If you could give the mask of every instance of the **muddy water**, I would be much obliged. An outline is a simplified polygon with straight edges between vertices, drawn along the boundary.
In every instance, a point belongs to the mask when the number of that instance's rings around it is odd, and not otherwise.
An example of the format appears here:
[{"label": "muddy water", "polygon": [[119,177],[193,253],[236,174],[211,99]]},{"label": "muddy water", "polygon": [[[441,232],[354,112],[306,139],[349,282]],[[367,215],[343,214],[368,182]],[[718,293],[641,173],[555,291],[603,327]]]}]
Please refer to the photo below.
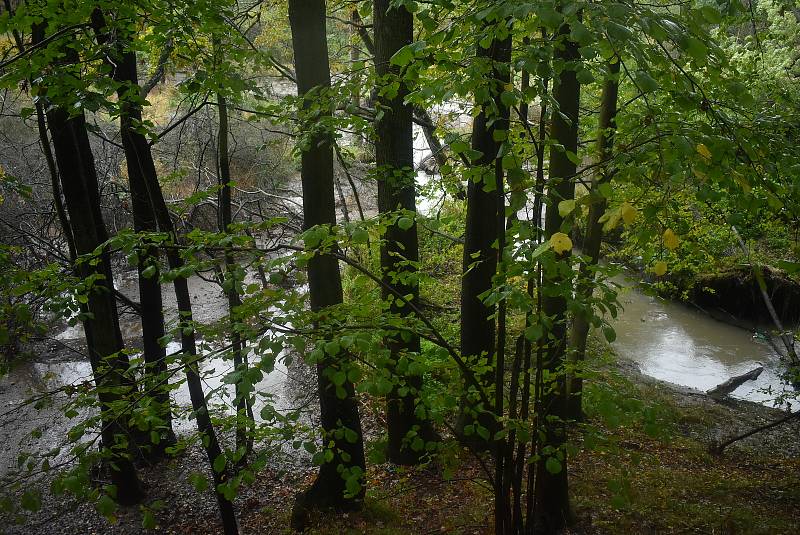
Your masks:
[{"label": "muddy water", "polygon": [[769,345],[756,339],[752,332],[718,321],[699,311],[684,305],[647,295],[632,287],[633,282],[617,277],[616,282],[625,286],[619,298],[624,310],[612,323],[618,335],[613,347],[622,356],[636,362],[644,373],[658,379],[705,391],[729,379],[763,365],[765,369],[757,380],[747,382],[732,393],[733,397],[771,405],[776,396],[785,390],[792,390],[780,378],[782,363]]}]

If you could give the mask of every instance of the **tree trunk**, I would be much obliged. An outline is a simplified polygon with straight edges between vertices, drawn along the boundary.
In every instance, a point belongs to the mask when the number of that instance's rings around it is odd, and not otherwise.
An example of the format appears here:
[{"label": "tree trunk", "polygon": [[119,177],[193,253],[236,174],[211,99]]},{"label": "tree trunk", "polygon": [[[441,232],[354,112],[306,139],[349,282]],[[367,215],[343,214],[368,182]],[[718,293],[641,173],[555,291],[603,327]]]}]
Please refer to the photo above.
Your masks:
[{"label": "tree trunk", "polygon": [[[597,190],[601,184],[609,182],[613,177],[614,172],[611,164],[601,162],[609,162],[613,155],[613,144],[616,121],[619,82],[620,60],[615,57],[609,64],[609,77],[605,80],[601,97],[601,104],[598,128],[597,149],[597,158],[601,165],[600,175],[593,178],[592,189],[589,193],[591,201],[587,218],[587,230],[582,253],[589,258],[588,263],[582,264],[578,276],[580,296],[587,304],[594,291],[594,272],[591,268],[598,264],[602,239],[602,225],[599,221],[606,209],[607,203],[605,197]],[[584,361],[592,311],[588,309],[575,315],[572,326],[569,357],[571,361],[578,365]],[[576,420],[582,419],[582,379],[579,372],[571,378],[568,384],[568,416]]]},{"label": "tree trunk", "polygon": [[[481,153],[473,168],[478,175],[469,180],[467,191],[467,207],[461,292],[461,354],[471,367],[484,366],[486,371],[478,374],[479,382],[489,389],[495,380],[492,371],[494,360],[495,335],[494,306],[486,306],[479,296],[492,288],[492,280],[497,270],[498,252],[494,244],[497,239],[500,219],[498,209],[503,203],[503,172],[501,160],[497,158],[501,143],[495,140],[495,131],[508,131],[509,109],[499,98],[510,79],[510,64],[511,42],[510,37],[503,41],[493,40],[488,49],[478,48],[478,61],[486,62],[490,67],[488,85],[490,100],[475,103],[482,109],[474,121],[472,132],[472,148]],[[463,435],[464,427],[476,423],[490,430],[494,427],[494,420],[488,412],[492,408],[475,406],[468,395],[463,404],[456,430]],[[474,436],[467,441],[480,449],[491,448],[491,441]]]},{"label": "tree trunk", "polygon": [[[550,464],[555,474],[548,469],[547,456],[543,456],[537,466],[535,498],[536,529],[542,533],[553,533],[564,527],[570,520],[566,452],[563,447],[567,440],[565,421],[567,414],[566,379],[562,368],[565,362],[567,343],[567,303],[564,288],[571,283],[572,277],[563,275],[563,270],[545,270],[541,296],[543,314],[553,322],[546,335],[547,348],[543,365],[551,377],[555,377],[552,388],[546,388],[541,402],[547,412],[541,420],[545,433],[545,445],[554,448],[561,454],[560,470],[555,471],[555,463]],[[552,112],[551,137],[558,146],[551,146],[545,224],[545,236],[548,240],[553,234],[560,231],[563,220],[557,208],[560,201],[574,199],[574,180],[576,166],[566,152],[577,153],[580,89],[574,65],[568,63],[579,60],[578,45],[569,40],[570,27],[564,24],[557,35],[554,63],[566,62],[563,69],[554,81],[553,96],[558,108]],[[547,287],[560,289],[560,296],[548,295]],[[558,261],[569,261],[570,251],[559,256]]]},{"label": "tree trunk", "polygon": [[[305,524],[309,509],[333,508],[341,510],[359,508],[364,494],[363,477],[365,462],[361,427],[357,403],[352,382],[346,379],[338,389],[330,378],[337,371],[348,371],[352,363],[341,353],[335,356],[326,354],[317,365],[318,386],[320,402],[320,417],[324,444],[334,452],[333,461],[323,463],[314,484],[298,498],[292,516],[292,524],[297,528]],[[326,29],[326,6],[324,0],[289,0],[289,17],[292,34],[295,68],[299,95],[305,98],[302,114],[311,108],[312,100],[330,87],[330,73]],[[303,193],[304,228],[335,225],[335,213],[332,140],[327,132],[318,129],[301,154],[301,174]],[[316,254],[308,261],[308,284],[312,311],[317,312],[344,301],[338,262],[331,254]],[[329,113],[323,104],[321,111],[313,117],[305,117],[308,125],[324,120]],[[359,484],[358,491],[347,496],[346,478]],[[351,433],[337,433],[342,428],[350,429]],[[356,440],[351,442],[341,435],[349,435]]]},{"label": "tree trunk", "polygon": [[[144,496],[136,472],[128,453],[130,433],[124,419],[114,416],[112,407],[133,394],[136,385],[125,374],[128,367],[128,358],[121,352],[124,348],[113,290],[113,282],[109,254],[105,251],[100,254],[98,265],[93,265],[87,261],[79,261],[77,267],[78,275],[85,280],[96,275],[101,277],[89,292],[87,307],[90,316],[83,320],[90,360],[93,369],[103,416],[102,446],[107,452],[112,481],[117,489],[117,500],[124,504],[138,503]],[[51,107],[47,114],[52,136],[57,165],[60,171],[63,192],[78,255],[90,255],[109,238],[102,218],[96,172],[83,114],[72,117],[61,107]]]},{"label": "tree trunk", "polygon": [[[420,257],[416,222],[404,230],[398,224],[397,210],[414,212],[400,217],[414,217],[416,212],[413,156],[412,107],[403,103],[409,89],[402,81],[400,69],[390,64],[390,58],[399,50],[413,41],[413,15],[404,7],[390,8],[390,0],[375,0],[374,7],[375,62],[377,74],[383,78],[379,84],[400,80],[399,91],[391,98],[379,95],[379,102],[384,114],[376,123],[377,138],[375,146],[376,164],[379,173],[378,188],[378,208],[383,217],[389,217],[381,248],[381,270],[383,283],[392,286],[403,295],[411,295],[413,304],[418,304],[419,292],[416,264]],[[404,357],[412,360],[420,353],[420,338],[414,334],[403,339],[396,333],[384,340],[391,353],[389,366],[393,371],[396,382],[387,402],[388,456],[391,461],[400,464],[418,464],[426,453],[424,448],[413,449],[410,445],[415,435],[427,442],[434,439],[430,421],[417,415],[422,379],[420,375],[397,372],[398,360]],[[383,287],[383,298],[391,301],[390,312],[401,317],[413,317],[413,312],[408,305],[398,303],[393,294]],[[403,395],[398,394],[401,388],[409,393]]]},{"label": "tree trunk", "polygon": [[[150,203],[145,179],[144,152],[150,153],[143,136],[136,130],[143,119],[139,102],[138,78],[135,52],[124,51],[122,43],[115,41],[108,35],[104,16],[96,9],[91,17],[99,43],[111,46],[112,53],[106,56],[113,80],[119,84],[117,91],[120,104],[120,124],[121,138],[126,160],[134,229],[138,233],[151,233],[157,231],[157,224]],[[165,336],[165,332],[158,252],[157,247],[144,245],[138,253],[137,271],[140,301],[143,349],[145,368],[143,383],[146,393],[154,399],[157,412],[162,421],[156,430],[160,437],[159,442],[151,445],[154,457],[164,456],[166,447],[174,444],[176,439],[172,427],[171,402],[168,389],[163,385],[167,373],[166,350],[159,341]],[[145,271],[151,267],[150,275],[145,277]]]},{"label": "tree trunk", "polygon": [[[209,462],[213,466],[216,460],[223,454],[209,414],[201,379],[199,373],[199,364],[197,359],[196,334],[192,324],[192,308],[187,279],[183,277],[176,277],[173,282],[180,320],[179,329],[181,334],[182,356],[191,400],[198,428]],[[135,166],[143,180],[152,213],[155,217],[160,231],[169,234],[173,243],[178,244],[177,235],[161,191],[150,146],[142,133],[134,129],[127,129],[128,145],[126,149],[126,158],[133,156],[127,163],[135,162]],[[217,490],[218,485],[225,483],[225,471],[213,470],[214,487],[225,535],[238,535],[238,526],[232,502]],[[126,69],[121,70],[121,77],[119,81],[130,83],[138,90],[135,56],[123,50]],[[184,266],[183,260],[176,249],[168,248],[167,257],[170,269],[178,270]],[[134,122],[141,121],[141,108],[137,97],[127,103],[129,115]]]},{"label": "tree trunk", "polygon": [[[229,233],[232,220],[231,180],[229,154],[228,156],[228,109],[225,97],[218,93],[217,98],[219,117],[218,146],[218,178],[220,186],[219,201],[219,232]],[[242,378],[247,369],[241,336],[236,326],[241,320],[236,310],[242,304],[237,285],[242,281],[237,280],[237,266],[233,253],[229,250],[225,250],[224,288],[228,301],[231,330],[231,340],[233,361],[235,370],[242,373]],[[241,379],[235,383],[235,401],[237,417],[236,426],[236,449],[243,454],[238,464],[244,465],[250,450],[247,434],[247,422],[250,411],[250,392],[243,392]]]}]

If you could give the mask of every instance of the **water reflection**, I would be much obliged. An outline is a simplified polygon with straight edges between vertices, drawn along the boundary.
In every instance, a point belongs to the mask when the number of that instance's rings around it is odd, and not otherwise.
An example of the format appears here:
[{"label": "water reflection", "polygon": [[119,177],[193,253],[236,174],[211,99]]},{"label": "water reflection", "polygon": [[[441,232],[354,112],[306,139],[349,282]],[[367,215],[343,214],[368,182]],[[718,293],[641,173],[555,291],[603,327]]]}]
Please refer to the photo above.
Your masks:
[{"label": "water reflection", "polygon": [[732,397],[770,404],[779,392],[792,390],[779,378],[784,365],[769,345],[756,339],[751,332],[716,320],[701,312],[684,305],[645,294],[633,288],[630,281],[619,278],[615,280],[625,286],[620,295],[620,301],[624,308],[612,323],[618,335],[613,347],[619,354],[636,362],[644,373],[659,379],[705,391],[729,379],[763,365],[765,369],[757,380],[747,382],[733,392]]}]

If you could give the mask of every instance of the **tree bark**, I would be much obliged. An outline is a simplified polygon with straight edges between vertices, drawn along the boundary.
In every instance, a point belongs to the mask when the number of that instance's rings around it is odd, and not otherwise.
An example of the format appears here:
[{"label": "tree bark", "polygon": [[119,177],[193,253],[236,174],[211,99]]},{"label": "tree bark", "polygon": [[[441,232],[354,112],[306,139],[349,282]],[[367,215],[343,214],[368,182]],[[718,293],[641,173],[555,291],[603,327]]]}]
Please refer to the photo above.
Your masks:
[{"label": "tree bark", "polygon": [[[197,357],[196,334],[193,325],[191,300],[186,277],[175,277],[173,282],[180,321],[179,328],[181,335],[182,357],[187,378],[187,384],[198,428],[209,462],[212,466],[223,453],[209,414],[200,376]],[[143,134],[137,130],[132,128],[127,130],[128,144],[126,151],[126,158],[131,157],[136,169],[141,174],[149,201],[151,212],[155,217],[159,230],[168,234],[173,242],[177,244],[179,240],[162,193],[149,143]],[[216,488],[225,482],[225,471],[213,471],[214,487],[225,535],[238,535],[238,527],[233,504]],[[135,56],[122,48],[123,60],[127,68],[120,70],[120,81],[129,83],[138,89]],[[185,263],[176,249],[168,248],[166,253],[170,269],[176,271],[181,269]],[[141,121],[141,107],[136,98],[127,103],[130,117],[135,121]]]},{"label": "tree bark", "polygon": [[[219,201],[219,228],[221,233],[229,233],[232,220],[231,180],[228,135],[229,128],[227,103],[223,94],[218,94],[217,99],[219,118],[218,141],[218,178],[220,186]],[[224,288],[228,301],[231,330],[231,340],[233,361],[235,370],[243,374],[247,372],[247,364],[243,350],[243,342],[236,325],[242,320],[236,310],[242,303],[238,288],[240,281],[236,279],[237,267],[233,252],[228,249],[224,255]],[[243,454],[238,464],[245,465],[250,449],[247,434],[247,423],[250,410],[250,392],[245,392],[242,387],[242,380],[235,382],[235,403],[237,416],[236,427],[236,449]]]},{"label": "tree bark", "polygon": [[[118,41],[112,41],[113,37],[108,34],[104,17],[100,10],[94,10],[92,17],[93,25],[99,42],[110,47],[111,51],[106,57],[106,64],[111,70],[111,77],[118,85],[117,93],[120,105],[120,129],[128,176],[134,229],[138,233],[151,233],[157,231],[157,224],[150,203],[145,178],[148,171],[143,164],[145,151],[150,153],[145,138],[136,130],[142,119],[141,107],[138,103],[139,95],[138,78],[135,52],[124,51],[124,44]],[[157,247],[145,244],[138,252],[137,270],[145,372],[143,382],[146,392],[154,398],[158,416],[163,420],[156,431],[160,434],[159,443],[151,445],[153,457],[164,457],[166,448],[176,442],[172,426],[171,403],[169,392],[162,384],[167,373],[166,352],[160,341],[165,335],[165,331],[158,251]],[[147,277],[145,272],[149,267],[151,272]]]},{"label": "tree bark", "polygon": [[[573,278],[569,275],[565,276],[562,269],[545,270],[541,295],[543,313],[553,324],[545,334],[547,347],[543,363],[544,368],[554,380],[553,386],[545,389],[542,399],[542,406],[546,412],[540,420],[544,429],[545,445],[554,448],[561,454],[560,470],[553,474],[547,467],[547,456],[542,456],[537,465],[535,496],[535,525],[538,533],[554,533],[563,528],[570,520],[566,452],[563,448],[567,438],[565,420],[567,416],[566,380],[563,368],[567,347],[567,289]],[[569,40],[570,26],[565,24],[559,29],[554,56],[554,64],[565,63],[554,82],[553,97],[557,105],[551,116],[551,137],[559,146],[551,146],[545,222],[545,236],[548,240],[554,234],[560,231],[563,220],[557,208],[560,201],[574,199],[574,180],[576,166],[566,152],[577,153],[580,92],[574,62],[579,61],[578,44]],[[571,253],[567,251],[556,259],[567,263]],[[558,295],[551,295],[551,291],[557,291]]]},{"label": "tree bark", "polygon": [[[495,140],[495,131],[508,131],[509,109],[499,98],[510,78],[511,37],[502,41],[494,39],[487,50],[478,46],[477,61],[485,62],[491,67],[488,76],[488,100],[476,103],[481,109],[472,126],[472,149],[480,152],[481,156],[474,163],[474,171],[481,174],[469,180],[467,191],[467,207],[461,291],[461,354],[471,367],[484,367],[486,371],[478,374],[480,382],[488,389],[493,383],[495,335],[494,306],[486,306],[479,296],[491,289],[498,262],[498,251],[493,244],[497,239],[502,217],[498,208],[503,205],[503,172],[501,160],[497,157],[501,142]],[[464,426],[476,423],[490,430],[494,427],[494,419],[489,415],[490,407],[479,408],[469,401],[469,394],[464,401],[456,430],[463,434]],[[479,448],[486,449],[491,448],[491,441],[474,436],[467,441]]]},{"label": "tree bark", "polygon": [[[598,264],[602,240],[602,225],[599,220],[606,211],[607,203],[605,198],[599,191],[599,186],[612,180],[614,173],[613,166],[609,163],[602,165],[599,175],[594,175],[592,188],[589,193],[591,201],[587,218],[587,229],[584,243],[583,254],[589,259],[587,263],[582,264],[578,275],[579,293],[584,302],[588,303],[594,291],[594,272],[592,268]],[[597,143],[597,162],[610,162],[612,157],[618,100],[620,62],[619,58],[615,57],[608,63],[609,75],[604,83],[602,91]],[[587,309],[575,315],[570,336],[569,360],[579,366],[585,359],[587,339],[590,327],[591,309]],[[579,372],[570,378],[568,385],[568,414],[571,419],[582,420],[582,379]]]},{"label": "tree bark", "polygon": [[[347,372],[353,363],[341,353],[334,356],[326,354],[317,365],[318,388],[320,401],[320,416],[324,445],[333,451],[334,459],[321,465],[317,478],[311,487],[299,496],[292,515],[292,525],[300,528],[305,524],[309,509],[331,508],[343,510],[359,508],[364,494],[363,477],[365,462],[359,413],[352,382],[347,379],[337,388],[330,377],[337,371]],[[289,0],[289,11],[298,93],[304,99],[303,112],[308,113],[314,98],[325,97],[324,92],[331,86],[326,29],[326,6],[324,0]],[[315,133],[301,154],[301,178],[303,190],[304,228],[336,225],[335,210],[332,141],[328,132],[315,128]],[[308,261],[308,284],[312,311],[319,312],[344,300],[338,262],[333,255],[317,253]],[[354,496],[346,496],[346,477],[354,477],[361,484],[359,492]],[[317,115],[305,118],[309,126],[326,118],[330,114],[324,103]],[[336,431],[343,428],[350,429],[354,442],[348,441],[341,432],[337,435]]]},{"label": "tree bark", "polygon": [[[397,210],[412,212],[400,217],[414,217],[416,213],[415,190],[415,176],[413,158],[412,107],[404,103],[408,90],[399,68],[390,64],[390,58],[399,50],[413,41],[413,15],[404,7],[391,7],[390,0],[374,0],[375,65],[378,76],[385,78],[378,83],[401,81],[395,96],[378,96],[378,102],[383,114],[376,124],[377,139],[375,144],[376,166],[379,174],[378,185],[378,209],[383,217],[389,217],[381,248],[381,273],[384,284],[392,286],[403,295],[411,295],[413,304],[418,304],[419,290],[416,264],[419,260],[419,247],[416,221],[406,230],[398,225]],[[417,416],[423,379],[419,374],[403,373],[397,369],[399,359],[413,360],[420,353],[420,337],[412,334],[404,339],[396,333],[383,341],[391,351],[389,366],[396,381],[387,401],[388,459],[399,464],[417,464],[424,458],[425,448],[413,449],[410,445],[415,435],[427,442],[434,438],[429,420]],[[413,318],[414,313],[408,305],[399,303],[385,286],[382,290],[384,300],[390,300],[389,313],[403,317]],[[407,394],[399,395],[402,388]]]},{"label": "tree bark", "polygon": [[[94,374],[103,415],[102,446],[107,452],[112,481],[117,490],[117,500],[124,504],[138,503],[144,496],[136,472],[128,453],[131,436],[125,420],[114,416],[112,407],[134,394],[135,386],[130,378],[125,375],[128,365],[128,358],[121,352],[124,348],[113,290],[113,282],[109,254],[103,250],[96,266],[85,260],[77,261],[77,272],[83,280],[97,276],[101,277],[89,292],[87,306],[90,315],[83,320],[90,360]],[[101,213],[97,176],[83,113],[71,117],[62,107],[51,107],[47,114],[52,136],[57,165],[61,175],[62,188],[78,255],[91,255],[109,239]]]}]

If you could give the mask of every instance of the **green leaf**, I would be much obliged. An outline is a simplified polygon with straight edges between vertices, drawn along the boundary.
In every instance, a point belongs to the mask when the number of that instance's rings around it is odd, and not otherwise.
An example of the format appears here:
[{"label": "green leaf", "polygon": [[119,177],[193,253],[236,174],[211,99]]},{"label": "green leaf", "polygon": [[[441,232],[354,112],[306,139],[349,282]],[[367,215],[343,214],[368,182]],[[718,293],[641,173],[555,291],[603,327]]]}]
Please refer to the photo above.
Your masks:
[{"label": "green leaf", "polygon": [[545,463],[546,470],[552,474],[556,474],[560,473],[563,467],[561,462],[555,457],[548,457]]},{"label": "green leaf", "polygon": [[536,342],[542,337],[543,333],[543,327],[539,324],[534,324],[525,329],[524,333],[526,338],[531,342]]},{"label": "green leaf", "polygon": [[635,76],[636,82],[641,91],[646,93],[654,91],[658,89],[659,85],[657,81],[650,76],[650,74],[644,71],[638,71]]},{"label": "green leaf", "polygon": [[213,468],[216,473],[222,473],[225,469],[227,462],[227,457],[223,454],[219,454],[213,463]]},{"label": "green leaf", "polygon": [[148,510],[144,510],[142,520],[142,528],[148,530],[155,529],[157,525],[155,517],[152,511]]},{"label": "green leaf", "polygon": [[406,231],[412,228],[414,224],[414,222],[411,218],[407,217],[400,217],[397,222],[397,226],[402,230]]},{"label": "green leaf", "polygon": [[402,48],[395,53],[390,59],[390,64],[402,67],[408,65],[414,59],[415,55],[414,50],[411,45],[407,45]]},{"label": "green leaf", "polygon": [[35,512],[39,511],[41,507],[41,497],[37,492],[28,490],[24,492],[21,498],[20,504],[22,508],[28,511]]},{"label": "green leaf", "polygon": [[356,228],[353,232],[351,236],[351,240],[353,243],[360,244],[367,243],[369,239],[369,233],[365,229],[361,228]]},{"label": "green leaf", "polygon": [[559,202],[558,206],[558,210],[559,214],[562,218],[566,217],[574,211],[576,205],[576,201],[572,199],[562,200],[564,201]]},{"label": "green leaf", "polygon": [[614,342],[616,339],[616,334],[613,328],[608,326],[602,328],[603,332],[603,333],[606,340],[610,343]]},{"label": "green leaf", "polygon": [[96,504],[96,508],[99,513],[105,517],[111,516],[117,509],[117,505],[115,501],[109,496],[106,494],[101,495]]},{"label": "green leaf", "polygon": [[360,482],[360,476],[357,475],[349,477],[346,481],[346,491],[348,495],[353,496],[357,496],[361,491],[362,486]]}]

